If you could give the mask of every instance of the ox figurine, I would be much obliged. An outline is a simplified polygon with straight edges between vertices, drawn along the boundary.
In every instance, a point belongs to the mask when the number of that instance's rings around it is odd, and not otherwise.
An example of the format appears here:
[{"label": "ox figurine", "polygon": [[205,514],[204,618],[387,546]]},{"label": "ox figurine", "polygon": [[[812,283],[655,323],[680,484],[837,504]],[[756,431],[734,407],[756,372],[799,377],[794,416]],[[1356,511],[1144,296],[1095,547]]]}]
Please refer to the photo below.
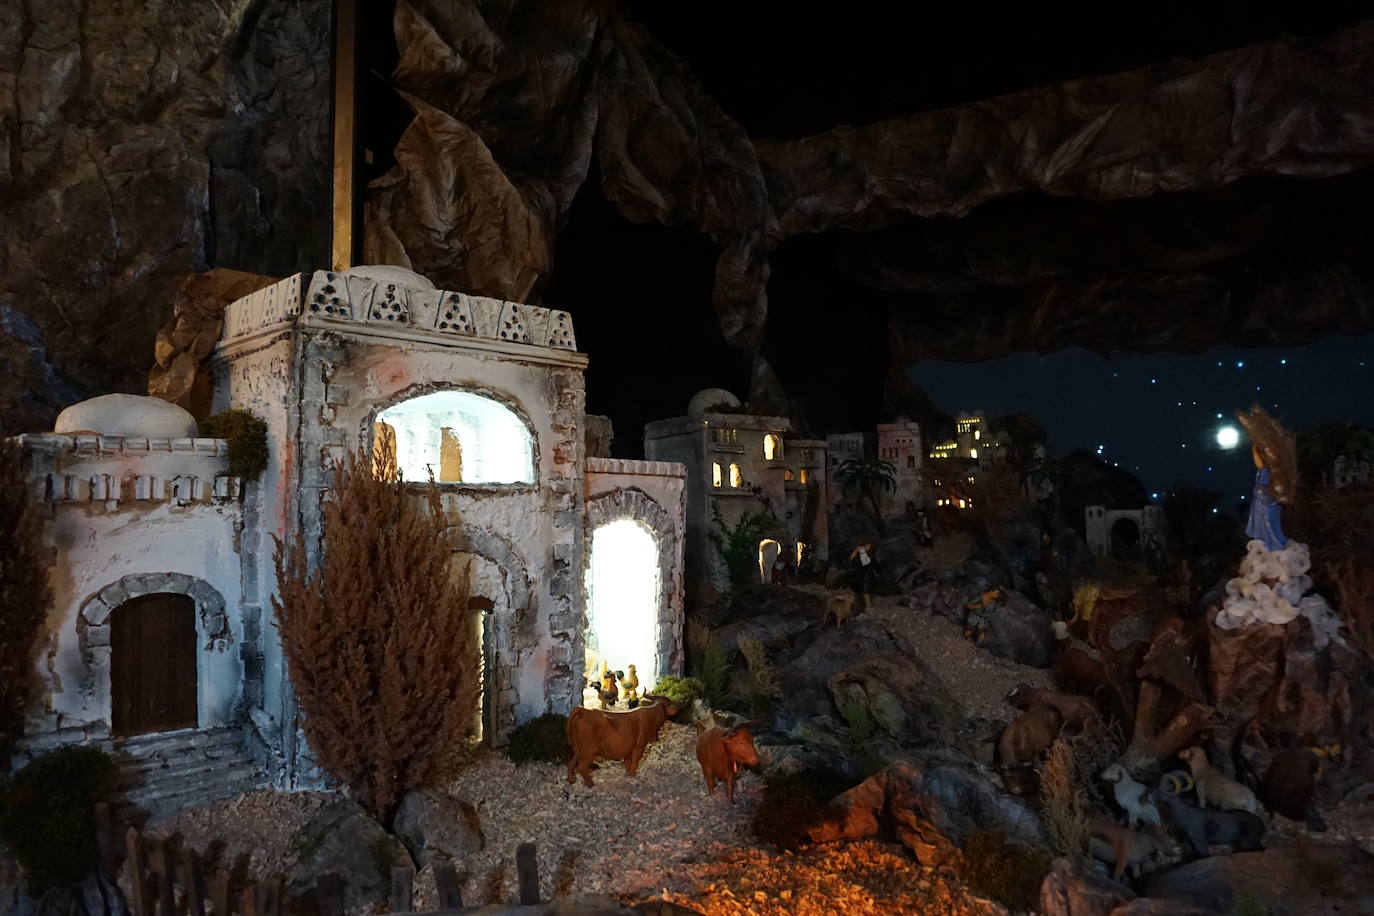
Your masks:
[{"label": "ox figurine", "polygon": [[656,739],[666,719],[678,712],[677,704],[665,697],[646,695],[649,704],[627,712],[609,711],[578,707],[567,718],[566,733],[569,748],[568,765],[568,783],[574,783],[579,772],[587,786],[592,786],[591,768],[595,759],[624,760],[629,776],[634,777],[647,746]]}]

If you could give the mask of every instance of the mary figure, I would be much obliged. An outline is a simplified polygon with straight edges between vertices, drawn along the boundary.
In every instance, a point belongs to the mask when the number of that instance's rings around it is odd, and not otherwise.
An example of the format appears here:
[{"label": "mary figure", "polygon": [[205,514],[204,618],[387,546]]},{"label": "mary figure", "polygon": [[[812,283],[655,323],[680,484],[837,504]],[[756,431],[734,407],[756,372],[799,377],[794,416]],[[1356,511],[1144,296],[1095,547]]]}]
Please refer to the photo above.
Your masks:
[{"label": "mary figure", "polygon": [[1287,545],[1288,541],[1281,529],[1281,506],[1274,498],[1270,489],[1271,479],[1270,469],[1265,465],[1258,449],[1252,447],[1252,455],[1257,469],[1249,518],[1246,528],[1246,533],[1249,538],[1261,541],[1267,551],[1280,551]]}]

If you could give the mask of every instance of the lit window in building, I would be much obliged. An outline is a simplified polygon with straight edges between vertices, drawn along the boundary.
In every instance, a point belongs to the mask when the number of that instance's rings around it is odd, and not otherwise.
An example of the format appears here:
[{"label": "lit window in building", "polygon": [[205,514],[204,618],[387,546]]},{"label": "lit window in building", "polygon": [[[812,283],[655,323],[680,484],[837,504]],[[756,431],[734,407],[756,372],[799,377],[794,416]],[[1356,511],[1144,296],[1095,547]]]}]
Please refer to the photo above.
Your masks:
[{"label": "lit window in building", "polygon": [[978,457],[978,450],[975,448],[970,448],[969,452],[970,454],[970,458],[977,459]]},{"label": "lit window in building", "polygon": [[394,437],[392,451],[403,481],[425,481],[433,474],[435,481],[453,483],[530,483],[534,481],[532,438],[524,422],[509,408],[494,399],[464,391],[439,391],[409,399],[379,413],[373,428],[379,433],[386,427]]},{"label": "lit window in building", "polygon": [[979,440],[981,436],[981,430],[975,429],[972,437],[976,440]]},{"label": "lit window in building", "polygon": [[786,482],[790,482],[794,480],[794,472],[790,469],[784,469],[784,479]]},{"label": "lit window in building", "polygon": [[743,482],[742,473],[739,464],[733,462],[730,466],[730,486],[733,488],[738,488],[743,486]]},{"label": "lit window in building", "polygon": [[723,478],[723,472],[722,465],[718,462],[713,462],[712,467],[712,486],[718,488],[722,486]]},{"label": "lit window in building", "polygon": [[809,474],[808,470],[804,468],[800,470],[800,483],[805,484],[809,483]]},{"label": "lit window in building", "polygon": [[774,460],[781,457],[782,447],[780,438],[772,433],[764,436],[763,444],[765,460]]},{"label": "lit window in building", "polygon": [[804,558],[807,545],[799,540],[796,545],[796,564],[799,569],[803,564]]}]

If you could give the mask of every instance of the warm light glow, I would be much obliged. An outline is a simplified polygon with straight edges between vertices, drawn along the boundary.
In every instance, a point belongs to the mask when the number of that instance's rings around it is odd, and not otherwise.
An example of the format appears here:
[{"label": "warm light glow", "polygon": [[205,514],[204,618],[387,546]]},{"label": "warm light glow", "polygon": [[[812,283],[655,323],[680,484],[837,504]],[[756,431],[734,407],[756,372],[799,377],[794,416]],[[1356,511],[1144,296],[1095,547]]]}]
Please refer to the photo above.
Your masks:
[{"label": "warm light glow", "polygon": [[743,482],[742,473],[740,467],[737,463],[730,464],[730,486],[733,488],[738,488],[743,486]]},{"label": "warm light glow", "polygon": [[806,545],[802,542],[798,541],[796,545],[796,563],[799,568],[803,565],[803,563]]},{"label": "warm light glow", "polygon": [[807,469],[804,468],[800,470],[800,483],[805,484],[809,483],[809,473]]},{"label": "warm light glow", "polygon": [[493,399],[462,391],[441,391],[415,397],[378,413],[376,421],[390,426],[395,432],[396,459],[403,479],[409,481],[426,481],[432,470],[436,480],[469,483],[531,483],[534,477],[530,434],[521,419],[509,408]]},{"label": "warm light glow", "polygon": [[981,430],[975,429],[973,435],[974,440],[979,440],[981,437]]},{"label": "warm light glow", "polygon": [[1216,433],[1216,441],[1219,447],[1226,449],[1233,449],[1239,444],[1240,438],[1239,432],[1236,427],[1227,425],[1218,429]]},{"label": "warm light glow", "polygon": [[781,441],[779,437],[773,434],[769,434],[764,437],[763,444],[765,460],[773,460],[781,457]]},{"label": "warm light glow", "polygon": [[774,539],[763,539],[759,545],[759,569],[762,582],[766,584],[770,581],[770,575],[774,561],[781,552],[781,545]]},{"label": "warm light glow", "polygon": [[593,663],[604,659],[612,670],[626,670],[628,665],[635,664],[641,685],[653,685],[659,675],[656,652],[657,620],[659,613],[659,561],[657,544],[649,532],[634,520],[623,519],[607,523],[594,530],[591,541],[591,560],[588,575],[589,608],[586,647],[588,660]]},{"label": "warm light glow", "polygon": [[784,469],[784,481],[790,482],[794,480],[794,472],[790,469]]},{"label": "warm light glow", "polygon": [[974,459],[978,459],[978,450],[975,448],[970,448],[969,452],[970,458]]},{"label": "warm light glow", "polygon": [[718,488],[722,486],[723,478],[723,472],[722,465],[718,462],[712,463],[712,482],[713,486]]}]

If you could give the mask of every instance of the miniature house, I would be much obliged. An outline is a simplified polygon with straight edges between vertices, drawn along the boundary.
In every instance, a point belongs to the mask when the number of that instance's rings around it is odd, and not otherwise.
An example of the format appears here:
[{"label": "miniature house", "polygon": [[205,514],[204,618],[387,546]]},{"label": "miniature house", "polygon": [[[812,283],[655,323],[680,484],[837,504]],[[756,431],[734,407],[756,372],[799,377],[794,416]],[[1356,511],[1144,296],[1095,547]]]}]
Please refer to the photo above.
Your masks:
[{"label": "miniature house", "polygon": [[584,459],[584,371],[588,357],[578,352],[568,313],[440,290],[410,271],[377,267],[291,276],[227,306],[221,340],[213,356],[214,409],[245,408],[268,424],[269,464],[259,480],[241,482],[227,476],[226,443],[196,436],[195,421],[178,407],[148,398],[97,399],[69,409],[53,433],[22,437],[34,493],[49,506],[55,600],[38,674],[42,682],[26,740],[29,749],[182,730],[230,729],[243,736],[259,765],[282,789],[317,783],[301,733],[289,673],[271,623],[274,540],[305,532],[311,556],[318,556],[321,516],[336,462],[352,450],[374,448],[377,432],[386,425],[405,481],[436,480],[452,524],[447,538],[470,580],[474,622],[483,632],[483,736],[499,745],[518,722],[579,703],[589,657],[613,651],[612,667],[637,664],[643,684],[681,668],[686,468],[663,462]]},{"label": "miniature house", "polygon": [[1166,521],[1163,509],[1155,504],[1138,509],[1110,509],[1100,506],[1088,506],[1085,510],[1085,527],[1086,541],[1095,557],[1105,558],[1117,555],[1121,559],[1133,559],[1162,551],[1166,540]]},{"label": "miniature house", "polygon": [[758,556],[760,580],[766,582],[780,553],[800,567],[812,557],[827,556],[826,441],[790,438],[791,424],[788,418],[745,413],[737,398],[723,389],[706,389],[693,397],[686,416],[652,422],[645,428],[645,453],[649,458],[684,465],[687,470],[686,570],[692,594],[725,590],[729,585],[728,568],[711,538],[722,524],[732,528],[750,514],[769,514],[778,527],[760,542]]}]

